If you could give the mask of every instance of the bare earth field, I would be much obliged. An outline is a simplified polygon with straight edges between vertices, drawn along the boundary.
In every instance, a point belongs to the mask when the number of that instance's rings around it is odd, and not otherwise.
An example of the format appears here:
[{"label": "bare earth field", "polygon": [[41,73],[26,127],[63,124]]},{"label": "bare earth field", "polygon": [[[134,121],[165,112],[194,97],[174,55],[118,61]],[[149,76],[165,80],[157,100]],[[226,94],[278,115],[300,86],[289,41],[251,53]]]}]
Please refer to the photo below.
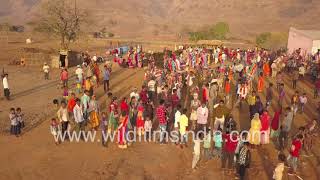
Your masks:
[{"label": "bare earth field", "polygon": [[[58,89],[59,70],[52,70],[50,81],[44,81],[42,76],[41,67],[33,66],[22,67],[8,66],[8,59],[14,56],[18,48],[25,46],[20,43],[5,46],[1,46],[0,51],[3,55],[0,60],[0,67],[4,67],[9,74],[9,81],[12,94],[12,101],[7,101],[2,98],[0,100],[0,145],[1,149],[0,158],[0,179],[12,180],[21,179],[69,179],[73,178],[86,179],[185,179],[218,179],[225,180],[234,179],[234,175],[228,174],[220,168],[220,161],[214,160],[206,162],[201,159],[199,168],[195,171],[191,170],[192,152],[192,141],[188,142],[188,148],[181,149],[171,144],[163,146],[153,143],[136,143],[125,150],[120,150],[115,143],[109,144],[109,148],[102,148],[101,142],[87,143],[82,142],[76,143],[65,142],[59,146],[55,145],[49,130],[49,120],[56,111],[52,104],[53,99],[61,96],[62,91]],[[249,179],[257,179],[266,180],[271,179],[273,170],[277,162],[277,152],[272,144],[252,150],[253,161],[248,173]],[[114,65],[111,82],[112,92],[119,97],[127,96],[133,87],[141,87],[144,73],[142,69],[122,69]],[[298,174],[304,179],[319,179],[320,158],[319,141],[317,136],[311,156],[305,156],[304,151],[300,161],[300,169]],[[294,121],[295,130],[316,116],[315,106],[319,100],[313,99],[313,86],[307,79],[298,83],[298,91],[307,93],[309,100],[304,114],[296,117]],[[21,107],[26,117],[27,126],[20,138],[13,137],[8,134],[9,126],[8,114],[10,107],[17,107]],[[232,112],[241,129],[248,129],[250,125],[248,114],[248,107],[244,107],[241,112],[235,108]],[[102,43],[89,45],[77,44],[75,49],[88,49],[99,52],[106,46]],[[289,105],[289,100],[294,91],[290,87],[289,76],[286,76],[286,104]],[[39,43],[31,45],[36,47],[45,49],[56,48],[57,43],[53,42]],[[105,106],[106,98],[101,87],[96,92],[102,107],[106,110]],[[286,175],[284,179],[294,180],[298,178]],[[75,69],[70,69],[72,75]],[[265,95],[260,95],[263,100]],[[1,96],[3,94],[1,85]]]}]

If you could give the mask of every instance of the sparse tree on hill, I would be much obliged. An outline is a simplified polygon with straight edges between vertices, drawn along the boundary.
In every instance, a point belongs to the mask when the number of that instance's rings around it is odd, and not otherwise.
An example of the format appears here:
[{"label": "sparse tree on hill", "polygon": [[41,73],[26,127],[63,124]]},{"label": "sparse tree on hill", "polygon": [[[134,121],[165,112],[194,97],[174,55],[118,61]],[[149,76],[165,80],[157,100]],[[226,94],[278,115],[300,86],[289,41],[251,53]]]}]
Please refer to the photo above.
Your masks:
[{"label": "sparse tree on hill", "polygon": [[41,18],[36,23],[35,30],[41,32],[45,32],[60,38],[61,48],[68,49],[70,43],[75,41],[79,35],[82,24],[88,20],[88,13],[84,11],[77,8],[77,0],[47,0],[43,5],[41,10],[42,10]]}]

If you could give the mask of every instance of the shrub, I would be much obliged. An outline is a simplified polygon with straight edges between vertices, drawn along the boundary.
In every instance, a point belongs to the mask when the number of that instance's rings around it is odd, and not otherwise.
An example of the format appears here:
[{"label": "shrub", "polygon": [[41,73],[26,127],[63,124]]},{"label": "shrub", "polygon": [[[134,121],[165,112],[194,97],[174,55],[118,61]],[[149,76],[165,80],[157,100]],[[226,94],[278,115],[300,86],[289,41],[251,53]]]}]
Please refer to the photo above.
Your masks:
[{"label": "shrub", "polygon": [[230,30],[229,29],[229,25],[227,23],[223,22],[219,22],[213,26],[209,29],[209,32],[213,39],[223,40],[226,39],[226,35],[228,34]]},{"label": "shrub", "polygon": [[266,32],[259,34],[256,38],[256,42],[257,46],[262,47],[260,48],[271,49],[278,49],[286,47],[287,43],[288,35],[288,33],[282,32]]},{"label": "shrub", "polygon": [[115,36],[114,35],[112,32],[109,32],[108,34],[108,38],[109,36],[110,38]]},{"label": "shrub", "polygon": [[208,29],[206,29],[202,31],[189,32],[189,39],[193,41],[204,40],[222,40],[226,39],[227,34],[230,32],[229,26],[227,23],[223,22],[218,22],[218,23],[212,26]]}]

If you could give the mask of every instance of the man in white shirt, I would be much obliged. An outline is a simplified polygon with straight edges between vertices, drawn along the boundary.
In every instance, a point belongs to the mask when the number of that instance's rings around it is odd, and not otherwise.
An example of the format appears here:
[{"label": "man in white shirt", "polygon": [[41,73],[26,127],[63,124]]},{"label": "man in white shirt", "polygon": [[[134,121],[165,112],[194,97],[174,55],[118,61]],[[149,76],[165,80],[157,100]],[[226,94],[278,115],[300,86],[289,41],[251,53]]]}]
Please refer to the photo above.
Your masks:
[{"label": "man in white shirt", "polygon": [[83,112],[80,99],[76,99],[76,104],[73,110],[73,114],[74,114],[75,121],[77,124],[77,129],[78,133],[80,131],[84,131],[84,121]]},{"label": "man in white shirt", "polygon": [[80,82],[84,81],[83,80],[83,70],[80,65],[78,65],[76,70],[75,73],[77,76]]},{"label": "man in white shirt", "polygon": [[44,63],[43,70],[44,74],[44,78],[45,80],[49,80],[49,71],[50,67],[46,64],[48,63]]},{"label": "man in white shirt", "polygon": [[299,67],[299,72],[300,78],[303,78],[305,74],[305,67],[303,65]]},{"label": "man in white shirt", "polygon": [[10,93],[8,81],[8,74],[4,74],[3,79],[3,83],[4,95],[8,101],[10,98]]},{"label": "man in white shirt", "polygon": [[134,87],[133,92],[130,93],[130,98],[132,98],[133,96],[137,99],[135,100],[139,100],[139,95],[137,91],[138,91],[136,87]]},{"label": "man in white shirt", "polygon": [[67,132],[68,131],[69,119],[69,114],[67,109],[66,102],[62,101],[61,104],[61,106],[57,113],[57,116],[60,122],[61,122],[62,132],[63,134]]}]

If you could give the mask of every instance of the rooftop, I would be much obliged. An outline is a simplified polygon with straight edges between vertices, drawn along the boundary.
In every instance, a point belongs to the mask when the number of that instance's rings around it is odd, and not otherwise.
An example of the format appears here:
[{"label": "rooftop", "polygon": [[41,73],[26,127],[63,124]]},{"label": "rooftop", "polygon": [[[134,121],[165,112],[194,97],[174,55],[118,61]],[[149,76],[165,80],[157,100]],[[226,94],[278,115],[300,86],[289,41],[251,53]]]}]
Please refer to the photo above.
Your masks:
[{"label": "rooftop", "polygon": [[320,40],[320,30],[299,30],[292,27],[291,26],[290,31],[293,31],[297,33],[301,34],[314,40]]}]

